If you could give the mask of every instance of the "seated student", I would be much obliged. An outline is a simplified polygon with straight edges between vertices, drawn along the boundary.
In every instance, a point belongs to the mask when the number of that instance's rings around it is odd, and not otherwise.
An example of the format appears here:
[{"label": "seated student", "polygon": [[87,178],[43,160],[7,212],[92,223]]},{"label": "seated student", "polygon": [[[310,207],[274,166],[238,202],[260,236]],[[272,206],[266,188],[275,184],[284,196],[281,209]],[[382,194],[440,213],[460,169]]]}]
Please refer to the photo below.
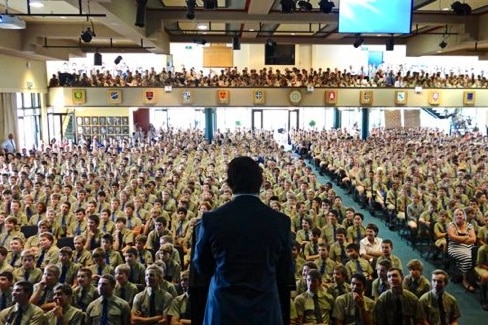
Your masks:
[{"label": "seated student", "polygon": [[362,223],[364,219],[364,217],[361,213],[357,212],[354,215],[354,225],[347,228],[347,242],[350,243],[355,243],[359,244],[362,239],[366,236],[366,229]]},{"label": "seated student", "polygon": [[392,267],[390,260],[386,259],[377,262],[376,267],[377,274],[377,278],[372,282],[372,297],[376,302],[380,295],[384,292],[390,288],[387,277],[387,271]]},{"label": "seated student", "polygon": [[1,272],[0,273],[0,310],[2,310],[11,305],[12,301],[13,276],[12,272],[8,271],[3,271]]},{"label": "seated student", "polygon": [[127,249],[124,253],[124,257],[126,262],[130,269],[129,280],[130,282],[135,284],[140,290],[144,288],[144,276],[145,268],[142,264],[138,262],[137,257],[137,250],[132,247]]},{"label": "seated student", "polygon": [[68,225],[67,232],[68,236],[71,237],[75,236],[82,235],[82,233],[85,233],[87,227],[86,216],[86,212],[84,208],[77,208],[75,212],[75,217],[73,221]]},{"label": "seated student", "polygon": [[446,210],[441,210],[439,213],[438,217],[433,229],[434,233],[435,241],[435,246],[438,247],[441,252],[446,253],[447,251],[447,227],[448,225],[447,220],[448,214]]},{"label": "seated student", "polygon": [[44,273],[41,279],[38,283],[34,284],[34,290],[33,294],[30,299],[30,302],[38,306],[46,312],[50,310],[55,306],[54,299],[54,288],[59,282],[60,269],[57,266],[52,264],[48,264],[44,269]]},{"label": "seated student", "polygon": [[484,219],[485,225],[479,228],[478,233],[478,242],[481,244],[479,245],[483,245],[487,242],[485,242],[486,234],[488,234],[488,210],[486,213],[485,211]]},{"label": "seated student", "polygon": [[48,324],[57,324],[84,325],[85,323],[85,313],[81,309],[77,308],[72,305],[73,291],[70,285],[66,284],[58,284],[54,289],[54,296],[55,306],[45,314]]},{"label": "seated student", "polygon": [[298,324],[329,324],[331,319],[331,315],[334,303],[334,297],[329,293],[325,289],[322,285],[322,278],[318,270],[310,270],[307,275],[306,280],[307,286],[307,290],[303,293],[297,296],[294,301],[297,313]]},{"label": "seated student", "polygon": [[486,233],[483,242],[485,243],[478,249],[475,270],[479,277],[481,286],[480,287],[481,304],[483,309],[488,311],[488,233]]},{"label": "seated student", "polygon": [[98,215],[92,214],[87,216],[87,222],[86,231],[80,235],[86,238],[85,248],[89,251],[91,251],[96,248],[101,246],[101,239],[103,235],[99,228],[100,219]]},{"label": "seated student", "polygon": [[417,298],[421,297],[426,292],[430,291],[431,287],[429,280],[426,277],[422,275],[423,269],[423,263],[416,259],[412,259],[407,264],[407,269],[409,270],[410,274],[404,277],[402,285],[404,289],[408,290],[417,296]]},{"label": "seated student", "polygon": [[60,271],[59,283],[65,283],[71,286],[73,286],[75,282],[78,271],[80,269],[81,265],[72,261],[73,250],[69,247],[65,246],[59,250],[59,262],[57,265]]},{"label": "seated student", "polygon": [[73,301],[74,305],[81,309],[82,311],[86,311],[86,309],[90,302],[96,299],[99,295],[96,287],[93,285],[92,276],[93,276],[92,272],[89,268],[83,267],[78,271],[77,276],[77,285],[73,292]]},{"label": "seated student", "polygon": [[382,254],[378,258],[376,262],[377,263],[379,263],[384,260],[388,260],[390,263],[392,268],[393,267],[398,268],[403,271],[402,263],[400,259],[400,258],[395,255],[392,254],[393,247],[393,243],[390,239],[386,239],[382,241],[381,246]]},{"label": "seated student", "polygon": [[33,248],[37,250],[39,246],[39,234],[46,232],[48,232],[49,227],[48,226],[48,222],[44,220],[42,220],[37,224],[38,230],[37,234],[33,235],[26,239],[24,247],[25,249],[29,249]]},{"label": "seated student", "polygon": [[368,280],[372,280],[372,273],[374,272],[369,261],[359,257],[359,244],[351,243],[346,248],[346,252],[349,258],[349,260],[345,266],[347,270],[348,274],[348,278],[353,274],[358,273],[363,274]]},{"label": "seated student", "polygon": [[181,279],[180,284],[184,293],[174,298],[168,311],[168,314],[171,318],[171,325],[176,325],[191,324],[191,307],[189,301],[189,294],[188,290],[189,286],[189,271],[184,271],[181,275]]},{"label": "seated student", "polygon": [[145,247],[147,240],[147,236],[141,234],[136,236],[135,241],[135,248],[137,251],[137,258],[140,263],[145,266],[151,265],[154,262],[152,254],[149,250],[145,249]]},{"label": "seated student", "polygon": [[0,246],[7,247],[8,247],[7,244],[15,237],[19,237],[24,240],[25,240],[24,234],[16,229],[18,224],[18,222],[16,218],[12,216],[10,216],[5,219],[4,226],[4,230],[0,235]]},{"label": "seated student", "polygon": [[318,265],[312,262],[305,262],[305,263],[302,267],[301,272],[301,276],[296,282],[296,291],[291,295],[294,297],[306,291],[307,288],[306,279],[308,272],[313,269],[318,269]]},{"label": "seated student", "polygon": [[312,261],[318,258],[320,254],[319,253],[319,241],[321,233],[321,229],[313,227],[311,231],[311,236],[310,241],[306,242],[303,249],[303,254],[306,260],[308,261]]},{"label": "seated student", "polygon": [[154,220],[154,229],[149,232],[146,247],[154,253],[154,254],[159,250],[160,246],[160,238],[166,235],[168,235],[172,236],[172,234],[167,228],[166,230],[167,225],[167,221],[164,217],[160,216]]},{"label": "seated student", "polygon": [[101,247],[102,249],[105,253],[106,263],[109,264],[113,268],[120,264],[123,264],[123,260],[121,254],[117,251],[113,249],[113,236],[109,234],[104,234],[102,237]]},{"label": "seated student", "polygon": [[354,208],[350,207],[349,207],[345,209],[345,217],[343,221],[342,222],[342,226],[347,230],[349,227],[354,226],[354,220],[355,212]]},{"label": "seated student", "polygon": [[378,227],[374,224],[371,223],[366,226],[366,237],[360,241],[360,256],[365,259],[369,261],[374,266],[375,259],[382,255],[382,251],[381,247],[382,239],[376,236],[379,231]]},{"label": "seated student", "polygon": [[154,322],[164,324],[165,319],[167,325],[167,314],[173,298],[170,294],[162,290],[160,284],[163,278],[161,269],[155,265],[150,265],[145,272],[145,276],[146,288],[141,292],[137,294],[134,298],[132,310],[132,318],[133,324],[137,324],[150,323],[150,319]]},{"label": "seated student", "polygon": [[[29,302],[33,292],[33,287],[32,283],[25,281],[19,281],[14,284],[13,292],[16,292],[13,305],[0,311],[0,324],[23,324],[21,325],[30,324],[46,324],[46,320],[42,309],[34,305]],[[23,311],[22,314],[18,313],[19,309]]]},{"label": "seated student", "polygon": [[134,242],[134,232],[127,228],[126,227],[126,218],[120,217],[116,219],[115,225],[116,223],[115,229],[113,233],[113,248],[115,251],[119,251],[123,252],[127,249],[133,246]]},{"label": "seated student", "polygon": [[333,260],[329,258],[328,248],[326,244],[325,243],[321,243],[320,245],[319,243],[319,253],[318,257],[314,262],[318,267],[319,271],[321,274],[323,278],[326,283],[332,282],[333,273],[334,269],[337,264]]},{"label": "seated student", "polygon": [[334,268],[333,277],[333,281],[328,287],[327,291],[336,298],[339,296],[351,291],[350,283],[349,285],[348,280],[348,272],[344,265],[338,265]]},{"label": "seated student", "polygon": [[166,265],[165,275],[164,279],[165,279],[173,283],[178,283],[180,278],[181,268],[179,254],[175,256],[174,253],[174,245],[170,243],[166,243],[162,245],[159,253],[161,253],[157,259],[161,259]]},{"label": "seated student", "polygon": [[46,232],[42,232],[44,233],[39,234],[39,250],[37,251],[36,262],[36,267],[43,268],[49,264],[54,264],[58,263],[59,259],[59,249],[54,243],[54,237],[52,233]]},{"label": "seated student", "polygon": [[10,250],[8,253],[6,260],[14,269],[18,268],[22,265],[21,258],[21,254],[24,248],[24,241],[19,237],[16,237],[12,238],[9,244]]},{"label": "seated student", "polygon": [[183,207],[179,207],[176,212],[177,216],[177,220],[173,220],[173,226],[172,231],[174,235],[174,241],[175,245],[180,246],[182,246],[187,232],[189,228],[189,223],[188,212],[187,208]]},{"label": "seated student", "polygon": [[13,274],[14,276],[14,283],[21,280],[29,282],[33,284],[38,282],[42,279],[43,272],[41,269],[36,267],[35,262],[34,255],[31,250],[24,250],[21,254],[21,258],[22,266],[14,270]]},{"label": "seated student", "polygon": [[100,213],[100,218],[99,229],[103,234],[107,233],[112,234],[115,228],[115,224],[110,218],[111,213],[110,209],[102,209]]},{"label": "seated student", "polygon": [[13,268],[7,261],[8,252],[6,248],[2,246],[0,246],[0,273],[6,271],[12,272],[13,270]]},{"label": "seated student", "polygon": [[301,255],[300,253],[301,249],[301,246],[295,241],[293,241],[291,245],[292,245],[292,260],[295,266],[295,276],[296,280],[300,279],[301,277],[302,272],[302,268],[306,261],[305,260]]},{"label": "seated student", "polygon": [[116,281],[115,292],[114,290],[115,295],[123,299],[128,302],[131,307],[132,305],[133,299],[135,295],[140,291],[135,284],[129,281],[129,276],[131,272],[130,266],[126,264],[120,264],[115,269],[115,277]]},{"label": "seated student", "polygon": [[340,264],[344,265],[347,263],[348,259],[345,246],[347,245],[346,240],[346,229],[342,228],[338,228],[336,232],[336,240],[330,247],[329,253],[330,251],[329,257],[337,263]]},{"label": "seated student", "polygon": [[341,224],[339,224],[338,219],[338,212],[334,210],[330,210],[328,213],[328,220],[329,220],[328,224],[324,226],[321,230],[322,234],[321,233],[322,238],[327,244],[331,245],[336,239],[336,234],[338,230],[339,229],[343,228]]},{"label": "seated student", "polygon": [[85,248],[86,246],[86,238],[82,236],[77,236],[75,237],[74,238],[74,244],[75,250],[73,253],[73,262],[74,262],[78,264],[82,267],[84,267],[92,265],[93,263],[91,252]]},{"label": "seated student", "polygon": [[307,217],[308,218],[303,218],[301,222],[301,229],[297,230],[296,235],[296,241],[303,247],[312,240],[312,230],[313,224],[312,219]]},{"label": "seated student", "polygon": [[[101,276],[105,274],[109,274],[114,275],[114,269],[111,264],[107,264],[108,257],[107,253],[101,248],[96,248],[92,253],[94,264],[88,267],[92,273],[92,280],[94,285],[97,285],[99,280]],[[119,263],[122,264],[124,263]]]}]

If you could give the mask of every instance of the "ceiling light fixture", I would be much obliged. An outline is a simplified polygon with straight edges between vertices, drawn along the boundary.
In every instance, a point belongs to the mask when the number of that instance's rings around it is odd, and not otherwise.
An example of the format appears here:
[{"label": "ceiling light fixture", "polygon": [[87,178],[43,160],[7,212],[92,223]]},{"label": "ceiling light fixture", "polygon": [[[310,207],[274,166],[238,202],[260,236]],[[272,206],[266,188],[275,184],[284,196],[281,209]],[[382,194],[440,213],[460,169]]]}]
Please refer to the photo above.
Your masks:
[{"label": "ceiling light fixture", "polygon": [[471,14],[472,8],[468,5],[470,4],[462,3],[459,1],[454,1],[456,2],[452,3],[451,8],[457,15],[467,15]]},{"label": "ceiling light fixture", "polygon": [[44,6],[44,4],[39,1],[32,1],[34,2],[30,2],[29,5],[30,7],[35,8],[43,8]]},{"label": "ceiling light fixture", "polygon": [[353,44],[354,48],[357,48],[361,46],[364,42],[364,38],[362,38],[360,34],[357,34],[356,38]]},{"label": "ceiling light fixture", "polygon": [[85,31],[82,31],[80,37],[83,42],[87,43],[91,42],[92,38],[96,36],[95,32],[89,27],[87,27]]},{"label": "ceiling light fixture", "polygon": [[191,20],[195,18],[195,14],[196,0],[187,0],[187,10],[186,17]]},{"label": "ceiling light fixture", "polygon": [[443,40],[439,43],[439,47],[442,49],[447,48],[445,47],[449,44],[444,40]]},{"label": "ceiling light fixture", "polygon": [[204,23],[198,23],[197,25],[197,29],[200,30],[208,30],[208,25]]},{"label": "ceiling light fixture", "polygon": [[313,8],[311,2],[310,4],[310,0],[304,1],[305,0],[301,0],[297,2],[299,9],[306,11],[311,11]]},{"label": "ceiling light fixture", "polygon": [[320,10],[324,13],[331,13],[333,8],[335,7],[335,6],[334,2],[326,0],[320,0],[319,4]]}]

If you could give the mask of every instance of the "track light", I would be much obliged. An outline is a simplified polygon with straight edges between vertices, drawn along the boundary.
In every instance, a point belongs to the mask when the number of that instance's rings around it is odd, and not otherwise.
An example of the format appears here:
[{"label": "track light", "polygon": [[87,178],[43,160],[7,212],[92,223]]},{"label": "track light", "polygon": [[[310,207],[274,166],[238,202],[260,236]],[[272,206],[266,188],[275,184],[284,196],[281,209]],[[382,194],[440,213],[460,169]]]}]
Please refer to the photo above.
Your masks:
[{"label": "track light", "polygon": [[385,43],[386,47],[386,51],[393,51],[394,49],[394,39],[392,35],[391,37],[387,38]]},{"label": "track light", "polygon": [[443,40],[439,43],[439,47],[442,49],[447,48],[445,47],[449,44],[444,40]]},{"label": "track light", "polygon": [[292,0],[281,0],[280,2],[281,4],[283,14],[284,13],[290,13],[294,11],[295,9],[295,2]]},{"label": "track light", "polygon": [[197,38],[199,39],[193,39],[193,43],[201,45],[205,45],[207,42],[207,40],[202,38]]},{"label": "track light", "polygon": [[304,1],[305,0],[301,0],[297,2],[298,7],[302,10],[307,11],[311,11],[313,8],[311,2],[310,4],[310,0]]},{"label": "track light", "polygon": [[94,55],[94,65],[97,66],[101,66],[102,64],[102,54],[98,52],[95,52]]},{"label": "track light", "polygon": [[468,5],[470,4],[462,3],[459,1],[454,1],[456,2],[452,3],[451,8],[457,15],[467,15],[471,14],[472,8]]},{"label": "track light", "polygon": [[91,42],[92,38],[96,36],[94,31],[89,27],[87,27],[85,31],[82,31],[80,37],[83,42],[87,43]]},{"label": "track light", "polygon": [[195,14],[196,0],[187,0],[187,12],[186,17],[191,20],[195,18]]},{"label": "track light", "polygon": [[137,0],[136,18],[135,25],[135,26],[140,27],[144,27],[145,25],[145,20],[147,0]]},{"label": "track light", "polygon": [[319,4],[320,10],[324,13],[331,13],[333,8],[335,7],[335,6],[334,2],[326,0],[320,0]]},{"label": "track light", "polygon": [[353,44],[354,48],[357,48],[361,46],[364,42],[364,38],[363,38],[359,35],[357,35],[355,40]]},{"label": "track light", "polygon": [[272,47],[276,47],[277,43],[271,39],[267,39],[266,44],[268,46]]},{"label": "track light", "polygon": [[122,56],[119,55],[119,57],[118,55],[114,61],[114,62],[117,66],[123,59]]},{"label": "track light", "polygon": [[240,50],[241,48],[240,39],[237,37],[233,37],[232,40],[232,46],[233,50]]}]

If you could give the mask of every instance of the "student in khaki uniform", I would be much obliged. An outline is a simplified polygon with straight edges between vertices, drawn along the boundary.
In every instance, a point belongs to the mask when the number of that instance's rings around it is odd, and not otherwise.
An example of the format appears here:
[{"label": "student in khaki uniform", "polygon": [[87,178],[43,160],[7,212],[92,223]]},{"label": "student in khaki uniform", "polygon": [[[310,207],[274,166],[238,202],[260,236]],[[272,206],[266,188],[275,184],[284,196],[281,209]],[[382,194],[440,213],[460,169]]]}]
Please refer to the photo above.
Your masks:
[{"label": "student in khaki uniform", "polygon": [[10,251],[8,253],[6,260],[14,269],[20,268],[22,264],[21,260],[21,256],[24,246],[24,240],[21,240],[23,239],[19,237],[16,237],[12,238],[9,244]]},{"label": "student in khaki uniform", "polygon": [[423,264],[420,260],[414,259],[407,263],[407,269],[409,270],[410,274],[404,277],[403,282],[403,288],[410,291],[414,294],[419,298],[426,292],[430,291],[431,287],[429,282],[427,278],[422,275],[423,269]]},{"label": "student in khaki uniform", "polygon": [[86,311],[87,306],[94,300],[99,296],[95,286],[92,285],[92,271],[88,268],[81,268],[77,274],[77,286],[73,292],[73,301],[74,305],[81,309],[82,311]]},{"label": "student in khaki uniform", "polygon": [[36,266],[40,268],[44,268],[47,264],[54,264],[58,263],[59,259],[59,248],[54,245],[54,237],[52,233],[46,232],[42,232],[44,233],[39,234],[39,249],[37,253],[36,260]]},{"label": "student in khaki uniform", "polygon": [[29,300],[33,292],[33,287],[32,283],[25,281],[20,281],[15,283],[12,293],[12,301],[14,305],[5,309],[0,312],[0,324],[5,324],[8,322],[12,324],[18,324],[16,319],[20,318],[20,325],[48,325],[42,309],[29,302]]},{"label": "student in khaki uniform", "polygon": [[168,292],[163,291],[160,285],[163,278],[162,270],[157,265],[151,265],[145,271],[146,288],[135,296],[132,309],[133,324],[157,323],[167,319],[167,313],[172,302],[173,298]]},{"label": "student in khaki uniform", "polygon": [[85,313],[81,310],[71,305],[73,293],[71,286],[64,284],[58,284],[54,289],[54,297],[53,297],[55,306],[49,311],[45,315],[49,323],[49,324],[70,325],[84,325],[85,319]]},{"label": "student in khaki uniform", "polygon": [[188,283],[189,285],[189,271],[185,271],[181,273],[181,278],[180,282],[183,293],[173,299],[172,303],[168,312],[168,316],[171,316],[171,325],[176,325],[191,324],[191,307],[188,302],[189,300]]},{"label": "student in khaki uniform", "polygon": [[7,247],[7,244],[15,237],[19,237],[25,240],[24,234],[21,232],[16,230],[18,224],[18,220],[14,217],[10,216],[5,219],[4,226],[4,232],[0,234],[0,246]]},{"label": "student in khaki uniform", "polygon": [[142,234],[136,236],[135,241],[135,247],[137,251],[137,259],[140,263],[146,267],[149,265],[153,264],[154,260],[152,254],[149,250],[145,249],[145,246],[147,242],[147,236],[146,236]]},{"label": "student in khaki uniform", "polygon": [[105,252],[106,264],[108,264],[114,268],[119,264],[123,264],[123,260],[121,254],[117,251],[113,249],[113,236],[110,234],[104,234],[102,237],[101,249]]},{"label": "student in khaki uniform", "polygon": [[107,255],[105,251],[101,248],[96,248],[93,252],[93,256],[94,264],[89,267],[92,273],[92,280],[94,285],[97,285],[98,281],[102,275],[107,274],[114,275],[114,268],[109,264],[107,264]]},{"label": "student in khaki uniform", "polygon": [[127,250],[124,254],[124,256],[126,263],[130,268],[129,281],[133,283],[141,290],[144,288],[145,279],[145,268],[142,264],[137,261],[137,250],[132,247],[127,249]]},{"label": "student in khaki uniform", "polygon": [[4,271],[0,273],[0,310],[2,310],[11,305],[12,301],[12,292],[13,280],[13,276],[12,272],[8,271]]},{"label": "student in khaki uniform", "polygon": [[127,221],[125,217],[120,217],[116,219],[115,228],[113,235],[113,248],[115,251],[126,252],[124,251],[134,245],[134,232],[127,228],[126,225]]},{"label": "student in khaki uniform", "polygon": [[22,267],[14,270],[13,274],[15,282],[22,280],[27,281],[33,284],[40,281],[43,273],[41,269],[35,267],[35,263],[34,256],[31,250],[24,250],[21,254]]},{"label": "student in khaki uniform", "polygon": [[130,268],[127,264],[120,264],[115,269],[115,274],[116,284],[114,294],[119,297],[127,301],[131,307],[135,295],[140,292],[135,283],[129,282]]},{"label": "student in khaki uniform", "polygon": [[73,285],[78,271],[81,267],[79,263],[74,263],[72,260],[73,251],[70,247],[64,246],[66,247],[61,248],[59,252],[59,259],[60,261],[57,265],[60,271],[60,275],[59,280],[60,283],[65,283],[71,286]]},{"label": "student in khaki uniform", "polygon": [[368,260],[359,257],[359,252],[360,246],[356,243],[352,243],[346,246],[346,250],[349,260],[345,266],[348,272],[348,278],[352,276],[352,274],[358,273],[362,273],[368,280],[371,280],[373,271],[372,267]]},{"label": "student in khaki uniform", "polygon": [[110,209],[107,208],[102,210],[99,214],[100,216],[100,222],[99,227],[100,231],[104,234],[107,233],[112,234],[115,228],[115,224],[114,221],[110,220],[110,217],[111,213]]},{"label": "student in khaki uniform", "polygon": [[90,251],[98,247],[100,247],[103,234],[99,228],[100,218],[98,215],[92,214],[87,216],[87,224],[86,231],[80,235],[86,238],[85,248]]},{"label": "student in khaki uniform", "polygon": [[111,325],[127,325],[131,324],[131,313],[129,304],[124,300],[114,295],[114,291],[116,282],[113,276],[108,274],[103,274],[99,280],[97,288],[100,297],[90,303],[87,308],[86,312],[87,316],[86,323],[88,325],[109,324],[109,319]]},{"label": "student in khaki uniform", "polygon": [[350,284],[346,282],[348,278],[347,269],[342,265],[337,265],[334,270],[333,275],[333,283],[329,284],[327,289],[328,293],[329,293],[335,297],[337,297],[341,295],[351,291],[351,289]]},{"label": "student in khaki uniform", "polygon": [[51,264],[46,266],[42,277],[40,282],[34,284],[34,291],[31,297],[30,302],[37,305],[45,311],[47,311],[53,308],[55,304],[53,299],[54,295],[54,287],[58,284],[60,272],[59,268],[55,265]]},{"label": "student in khaki uniform", "polygon": [[74,238],[74,244],[75,250],[72,257],[73,261],[74,262],[78,264],[82,267],[84,267],[92,265],[93,263],[91,252],[85,248],[86,244],[86,238],[82,236],[77,236],[75,237]]},{"label": "student in khaki uniform", "polygon": [[13,267],[9,264],[8,264],[7,260],[8,252],[6,248],[2,246],[0,246],[0,273],[6,271],[12,272],[13,271]]},{"label": "student in khaki uniform", "polygon": [[374,324],[374,301],[364,295],[367,285],[367,279],[361,274],[357,273],[352,276],[351,283],[352,292],[339,296],[335,301],[334,308],[331,316],[335,319],[335,325],[355,324],[372,325]]}]

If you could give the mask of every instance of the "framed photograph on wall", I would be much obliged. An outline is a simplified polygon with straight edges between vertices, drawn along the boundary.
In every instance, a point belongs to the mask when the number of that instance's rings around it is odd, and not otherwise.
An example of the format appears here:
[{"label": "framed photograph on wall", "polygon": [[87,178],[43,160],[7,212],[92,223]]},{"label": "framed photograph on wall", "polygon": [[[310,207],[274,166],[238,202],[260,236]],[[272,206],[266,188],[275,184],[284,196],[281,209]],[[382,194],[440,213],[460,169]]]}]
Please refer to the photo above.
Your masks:
[{"label": "framed photograph on wall", "polygon": [[475,92],[473,91],[464,91],[463,94],[463,104],[467,106],[471,106],[475,104]]}]

